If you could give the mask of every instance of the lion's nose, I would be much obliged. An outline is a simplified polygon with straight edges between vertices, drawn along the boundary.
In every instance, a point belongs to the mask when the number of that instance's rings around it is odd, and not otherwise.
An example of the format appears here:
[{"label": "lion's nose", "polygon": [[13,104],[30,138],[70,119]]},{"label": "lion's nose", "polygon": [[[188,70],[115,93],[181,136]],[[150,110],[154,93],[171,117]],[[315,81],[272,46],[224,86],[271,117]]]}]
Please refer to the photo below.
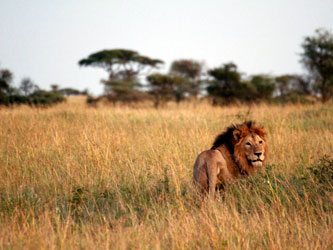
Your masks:
[{"label": "lion's nose", "polygon": [[253,153],[258,157],[260,157],[262,153],[260,152],[256,153]]}]

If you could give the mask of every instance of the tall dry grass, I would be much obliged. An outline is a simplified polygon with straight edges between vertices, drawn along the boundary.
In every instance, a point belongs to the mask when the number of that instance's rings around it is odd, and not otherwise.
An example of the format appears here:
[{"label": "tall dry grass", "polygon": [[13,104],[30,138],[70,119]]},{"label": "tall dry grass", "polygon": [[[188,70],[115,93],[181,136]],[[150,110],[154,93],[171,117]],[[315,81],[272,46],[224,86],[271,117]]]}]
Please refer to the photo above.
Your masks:
[{"label": "tall dry grass", "polygon": [[[0,248],[9,249],[152,249],[203,249],[207,248],[228,249],[333,249],[333,212],[332,161],[329,157],[333,156],[333,105],[302,105],[273,106],[267,105],[214,108],[206,103],[173,105],[159,110],[147,107],[121,107],[103,106],[88,109],[80,99],[72,99],[68,103],[45,109],[35,109],[22,106],[12,109],[0,109]],[[197,154],[210,147],[216,135],[232,123],[242,122],[247,119],[254,119],[267,128],[270,151],[270,160],[266,169],[253,178],[246,178],[229,187],[215,199],[201,203],[192,187],[192,167]]]}]

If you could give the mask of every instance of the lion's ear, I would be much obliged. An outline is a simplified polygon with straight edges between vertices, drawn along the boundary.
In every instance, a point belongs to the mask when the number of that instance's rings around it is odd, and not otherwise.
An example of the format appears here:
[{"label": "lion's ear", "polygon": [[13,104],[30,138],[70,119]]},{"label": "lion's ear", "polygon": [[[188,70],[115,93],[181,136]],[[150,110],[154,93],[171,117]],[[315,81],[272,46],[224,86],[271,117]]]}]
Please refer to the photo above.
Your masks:
[{"label": "lion's ear", "polygon": [[265,137],[266,137],[267,133],[267,130],[264,128],[262,128],[262,136]]},{"label": "lion's ear", "polygon": [[255,132],[258,134],[258,135],[264,139],[265,139],[265,138],[267,134],[267,132],[265,128],[261,127]]},{"label": "lion's ear", "polygon": [[234,140],[236,143],[240,140],[241,136],[241,131],[236,129],[236,130],[233,131],[233,134]]}]

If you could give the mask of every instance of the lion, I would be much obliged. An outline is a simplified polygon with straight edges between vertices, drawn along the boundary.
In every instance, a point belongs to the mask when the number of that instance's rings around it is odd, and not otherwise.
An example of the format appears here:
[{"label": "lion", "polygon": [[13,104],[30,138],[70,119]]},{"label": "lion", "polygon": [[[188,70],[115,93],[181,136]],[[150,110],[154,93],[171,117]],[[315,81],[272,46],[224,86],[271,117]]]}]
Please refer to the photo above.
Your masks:
[{"label": "lion", "polygon": [[194,182],[200,189],[202,194],[214,195],[217,189],[223,189],[225,184],[233,181],[237,178],[241,176],[253,175],[257,170],[261,168],[267,158],[268,150],[266,139],[266,132],[264,128],[256,125],[254,121],[245,121],[247,122],[230,126],[224,132],[217,136],[210,150],[206,150],[199,154],[195,162],[193,176]]}]

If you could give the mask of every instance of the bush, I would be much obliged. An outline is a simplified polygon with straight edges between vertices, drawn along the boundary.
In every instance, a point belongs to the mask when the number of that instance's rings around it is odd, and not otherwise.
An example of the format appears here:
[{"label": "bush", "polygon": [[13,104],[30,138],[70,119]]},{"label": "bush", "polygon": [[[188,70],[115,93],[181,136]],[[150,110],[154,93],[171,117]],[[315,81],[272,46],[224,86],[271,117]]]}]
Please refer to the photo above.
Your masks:
[{"label": "bush", "polygon": [[8,95],[0,95],[0,105],[3,105],[8,106],[16,104],[20,105],[21,104],[25,104],[39,106],[47,106],[65,101],[65,99],[59,92],[50,91],[39,90],[29,95],[21,95],[16,93]]},{"label": "bush", "polygon": [[256,212],[263,206],[270,206],[274,203],[280,203],[287,211],[296,207],[299,209],[304,209],[304,203],[307,201],[313,204],[314,209],[313,213],[318,215],[320,213],[315,209],[320,208],[325,211],[332,210],[333,206],[332,201],[328,198],[333,196],[333,160],[325,155],[319,162],[319,163],[309,167],[300,166],[296,173],[290,176],[286,176],[279,173],[274,173],[275,165],[270,165],[266,167],[265,171],[260,172],[255,176],[242,179],[235,185],[228,185],[226,192],[221,193],[223,199],[231,199],[234,201],[227,204],[236,204],[240,213],[251,213]]},{"label": "bush", "polygon": [[48,91],[41,90],[37,91],[27,97],[28,101],[28,104],[33,105],[37,105],[37,106],[41,105],[43,106],[47,106],[65,101],[65,98],[60,93],[53,91]]},{"label": "bush", "polygon": [[274,98],[273,98],[272,102],[275,103],[280,103],[284,104],[289,103],[298,104],[296,103],[305,104],[312,104],[316,102],[316,98],[312,97],[314,96],[306,95],[306,94],[295,91],[294,91],[282,96],[278,96]]},{"label": "bush", "polygon": [[149,95],[145,92],[138,90],[141,86],[137,81],[127,80],[103,80],[102,82],[105,86],[105,93],[106,99],[114,104],[117,102],[130,103],[135,103],[149,99]]},{"label": "bush", "polygon": [[101,97],[94,97],[90,95],[87,95],[86,104],[89,106],[93,107],[97,107],[97,103],[101,100]]},{"label": "bush", "polygon": [[318,184],[322,186],[325,190],[330,191],[332,192],[333,188],[333,159],[329,158],[328,156],[324,156],[319,162],[318,164],[308,168],[308,169],[310,173],[314,178]]}]

